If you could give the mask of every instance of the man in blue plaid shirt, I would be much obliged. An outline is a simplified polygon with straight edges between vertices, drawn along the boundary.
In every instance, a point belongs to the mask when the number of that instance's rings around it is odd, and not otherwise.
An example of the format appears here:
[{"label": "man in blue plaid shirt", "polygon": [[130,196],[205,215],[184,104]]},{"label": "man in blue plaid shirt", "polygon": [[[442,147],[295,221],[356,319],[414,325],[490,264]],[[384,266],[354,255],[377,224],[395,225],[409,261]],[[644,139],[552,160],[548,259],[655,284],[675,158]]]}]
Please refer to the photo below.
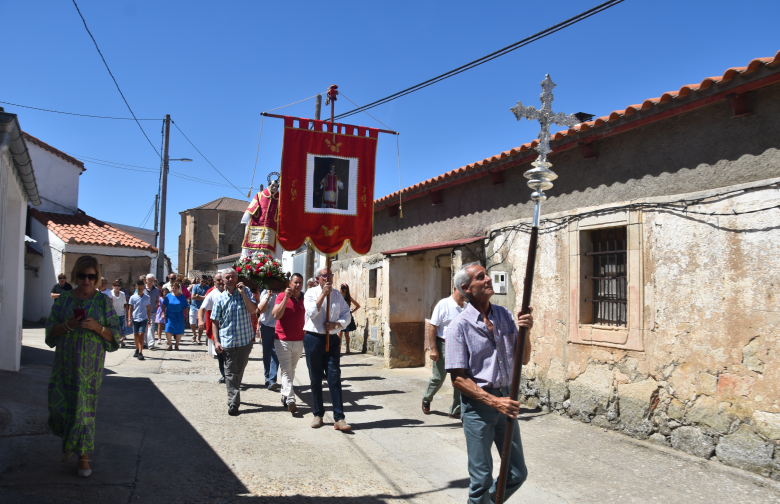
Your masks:
[{"label": "man in blue plaid shirt", "polygon": [[225,281],[226,289],[218,296],[211,314],[211,318],[214,328],[214,342],[215,350],[219,353],[224,353],[225,380],[228,394],[228,415],[235,416],[239,414],[240,400],[240,387],[251,350],[255,334],[251,319],[251,315],[256,309],[255,301],[249,289],[241,283],[237,283],[238,278],[235,270],[230,269],[220,271]]},{"label": "man in blue plaid shirt", "polygon": [[[510,390],[518,333],[512,314],[506,308],[491,304],[490,299],[494,293],[491,278],[478,262],[460,266],[454,277],[455,287],[469,299],[470,303],[450,324],[445,331],[446,339],[446,370],[450,372],[453,386],[461,392],[461,416],[467,445],[468,467],[470,477],[469,504],[488,504],[495,501],[497,482],[492,476],[493,463],[491,453],[491,444],[502,450],[506,428],[507,417],[515,419],[515,424],[505,496],[506,500],[521,487],[527,476],[519,429],[516,418],[519,412],[519,402],[510,396]],[[524,344],[523,364],[527,364],[531,358],[530,329],[533,325],[533,316],[517,314],[519,326],[528,328]]]}]

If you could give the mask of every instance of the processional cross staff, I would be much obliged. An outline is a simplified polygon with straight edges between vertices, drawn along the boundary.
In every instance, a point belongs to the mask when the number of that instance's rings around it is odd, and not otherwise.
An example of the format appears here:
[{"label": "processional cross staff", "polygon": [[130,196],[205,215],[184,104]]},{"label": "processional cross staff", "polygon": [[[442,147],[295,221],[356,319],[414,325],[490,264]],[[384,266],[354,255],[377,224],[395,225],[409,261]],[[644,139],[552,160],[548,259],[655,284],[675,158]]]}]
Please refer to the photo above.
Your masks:
[{"label": "processional cross staff", "polygon": [[[532,189],[531,200],[535,202],[534,209],[521,308],[521,315],[529,312],[538,241],[539,220],[541,203],[547,199],[545,191],[553,187],[552,181],[558,176],[550,169],[552,165],[547,159],[547,154],[551,152],[550,143],[551,136],[549,129],[552,124],[572,127],[581,122],[576,116],[553,112],[551,107],[553,99],[552,90],[556,85],[547,74],[541,84],[543,92],[539,95],[543,107],[538,110],[532,106],[525,107],[519,100],[516,106],[510,109],[515,115],[518,121],[524,118],[530,120],[539,120],[541,127],[538,135],[539,143],[536,149],[539,155],[532,164],[533,168],[523,174],[528,180],[527,185]],[[496,493],[495,504],[503,504],[513,437],[516,419],[507,418],[506,426]],[[513,400],[518,397],[523,358],[523,352],[527,331],[526,327],[520,327],[516,350],[510,396]]]}]

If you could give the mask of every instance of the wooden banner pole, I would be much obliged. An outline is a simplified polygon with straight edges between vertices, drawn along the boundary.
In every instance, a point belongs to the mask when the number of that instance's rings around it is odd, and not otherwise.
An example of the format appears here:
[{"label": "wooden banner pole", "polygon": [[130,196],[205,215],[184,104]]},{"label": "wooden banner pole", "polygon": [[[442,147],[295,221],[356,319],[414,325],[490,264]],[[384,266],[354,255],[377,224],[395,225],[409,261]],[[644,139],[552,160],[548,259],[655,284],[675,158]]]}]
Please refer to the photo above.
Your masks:
[{"label": "wooden banner pole", "polygon": [[[332,259],[329,255],[326,260],[327,274],[327,281],[332,284],[332,280],[331,265]],[[330,310],[331,306],[330,301],[330,294],[328,294],[326,302],[327,302],[326,311],[326,323],[330,321]],[[330,329],[326,329],[326,352],[329,352]]]}]

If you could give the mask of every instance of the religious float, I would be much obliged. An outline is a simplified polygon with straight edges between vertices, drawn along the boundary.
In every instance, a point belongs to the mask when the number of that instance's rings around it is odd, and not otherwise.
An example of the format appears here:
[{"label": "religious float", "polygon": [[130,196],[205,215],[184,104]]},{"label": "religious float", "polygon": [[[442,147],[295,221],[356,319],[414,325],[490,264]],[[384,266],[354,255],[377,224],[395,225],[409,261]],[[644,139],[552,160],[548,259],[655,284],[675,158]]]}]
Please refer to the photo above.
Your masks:
[{"label": "religious float", "polygon": [[254,251],[241,258],[235,262],[234,267],[239,276],[239,280],[251,289],[256,288],[261,290],[265,289],[277,292],[283,291],[287,288],[290,276],[289,272],[285,273],[283,270],[281,260],[273,258],[272,256],[261,251]]}]

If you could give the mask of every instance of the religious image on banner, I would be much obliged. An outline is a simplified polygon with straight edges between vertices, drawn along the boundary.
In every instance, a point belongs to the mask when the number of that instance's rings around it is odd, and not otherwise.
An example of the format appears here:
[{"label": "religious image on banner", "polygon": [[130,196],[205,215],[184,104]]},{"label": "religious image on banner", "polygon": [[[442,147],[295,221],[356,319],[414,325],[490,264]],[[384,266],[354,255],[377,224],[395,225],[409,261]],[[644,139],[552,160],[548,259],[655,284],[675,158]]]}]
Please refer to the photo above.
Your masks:
[{"label": "religious image on banner", "polygon": [[244,239],[242,245],[242,257],[246,256],[251,251],[261,251],[281,258],[282,248],[278,241],[279,215],[280,173],[274,172],[268,175],[268,187],[256,193],[245,212],[241,222],[246,224]]},{"label": "religious image on banner", "polygon": [[352,197],[356,195],[356,187],[350,187],[350,178],[353,182],[357,182],[357,172],[358,160],[331,156],[319,156],[312,154],[307,154],[307,173],[313,174],[307,182],[307,212],[330,213],[346,215],[356,215],[356,198]]},{"label": "religious image on banner", "polygon": [[371,248],[373,229],[373,198],[378,129],[331,123],[315,120],[313,129],[309,129],[310,120],[286,117],[285,121],[281,173],[285,180],[285,191],[279,194],[280,217],[277,237],[284,250],[296,250],[308,240],[323,254],[334,255],[348,245],[359,254],[366,254]]}]

